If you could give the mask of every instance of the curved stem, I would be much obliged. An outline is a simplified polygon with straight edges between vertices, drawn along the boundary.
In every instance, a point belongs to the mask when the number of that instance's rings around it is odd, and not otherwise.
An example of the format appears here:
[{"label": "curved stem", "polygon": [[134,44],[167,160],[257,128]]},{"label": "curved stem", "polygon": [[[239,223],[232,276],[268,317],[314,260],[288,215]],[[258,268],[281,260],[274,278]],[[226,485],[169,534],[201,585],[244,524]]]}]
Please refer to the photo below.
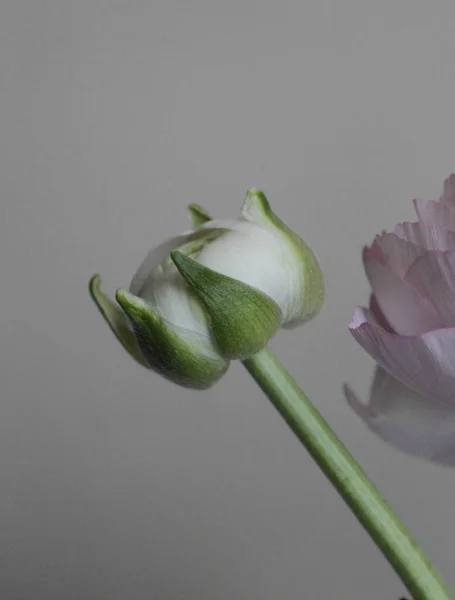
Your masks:
[{"label": "curved stem", "polygon": [[453,597],[436,570],[407,530],[354,459],[333,432],[326,422],[268,347],[244,362],[246,368],[337,490],[387,559],[408,589],[415,600],[453,600]]}]

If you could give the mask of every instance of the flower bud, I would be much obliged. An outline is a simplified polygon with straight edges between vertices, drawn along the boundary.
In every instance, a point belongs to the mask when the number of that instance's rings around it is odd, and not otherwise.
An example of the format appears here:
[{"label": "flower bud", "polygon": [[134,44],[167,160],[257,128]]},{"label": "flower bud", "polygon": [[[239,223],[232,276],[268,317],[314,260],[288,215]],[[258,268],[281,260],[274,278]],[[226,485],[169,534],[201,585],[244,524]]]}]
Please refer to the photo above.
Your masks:
[{"label": "flower bud", "polygon": [[324,293],[322,274],[317,261],[310,248],[273,213],[262,191],[253,188],[247,192],[241,216],[238,220],[212,220],[203,208],[193,203],[189,208],[194,229],[168,240],[149,253],[133,278],[129,290],[118,290],[115,296],[121,309],[100,291],[98,275],[92,278],[90,289],[94,300],[113,331],[127,351],[139,362],[178,384],[199,389],[210,387],[225,373],[232,359],[244,360],[264,348],[280,327],[289,328],[302,323],[316,315],[322,305]]}]

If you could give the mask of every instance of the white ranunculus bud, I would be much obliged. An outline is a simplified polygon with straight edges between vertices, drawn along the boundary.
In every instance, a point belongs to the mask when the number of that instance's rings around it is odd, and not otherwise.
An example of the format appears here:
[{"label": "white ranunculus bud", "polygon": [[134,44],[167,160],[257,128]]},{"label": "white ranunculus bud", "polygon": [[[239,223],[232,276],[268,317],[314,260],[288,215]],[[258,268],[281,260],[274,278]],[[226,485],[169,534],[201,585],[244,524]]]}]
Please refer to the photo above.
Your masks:
[{"label": "white ranunculus bud", "polygon": [[238,220],[213,220],[197,204],[190,207],[194,229],[167,241],[150,252],[133,278],[129,291],[118,290],[116,298],[123,311],[101,292],[99,275],[92,278],[90,289],[95,302],[122,344],[140,363],[153,369],[178,384],[201,389],[210,387],[225,373],[231,359],[245,359],[262,349],[280,327],[292,327],[311,319],[321,309],[324,293],[322,274],[318,263],[310,248],[273,213],[263,193],[255,188],[247,193],[241,216]]}]

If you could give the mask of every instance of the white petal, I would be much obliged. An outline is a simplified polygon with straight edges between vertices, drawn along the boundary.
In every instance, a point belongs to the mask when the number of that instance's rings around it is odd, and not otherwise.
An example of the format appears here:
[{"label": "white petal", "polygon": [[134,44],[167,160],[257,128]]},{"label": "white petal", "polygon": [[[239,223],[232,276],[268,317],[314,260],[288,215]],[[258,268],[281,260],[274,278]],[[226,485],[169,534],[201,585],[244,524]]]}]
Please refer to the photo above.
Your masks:
[{"label": "white petal", "polygon": [[153,270],[169,255],[171,251],[177,248],[187,242],[193,232],[190,231],[174,237],[167,240],[158,246],[151,249],[143,261],[132,279],[129,290],[133,294],[137,296],[142,296],[143,286]]},{"label": "white petal", "polygon": [[242,220],[234,222],[232,229],[215,240],[201,250],[194,258],[203,265],[229,277],[236,279],[261,291],[273,299],[280,307],[284,313],[287,306],[288,286],[285,266],[286,262],[282,246],[276,236],[271,232],[255,224]]},{"label": "white petal", "polygon": [[149,277],[141,292],[141,297],[152,305],[164,319],[177,328],[182,328],[208,336],[208,326],[204,311],[200,302],[193,294],[173,263],[163,269],[160,265],[153,273],[153,277]]},{"label": "white petal", "polygon": [[[159,265],[169,257],[170,252],[192,242],[203,241],[213,235],[221,235],[229,223],[225,221],[211,221],[198,229],[188,231],[167,240],[158,246],[153,248],[147,255],[134,276],[130,286],[130,292],[137,296],[142,297],[143,289],[151,283],[148,280]],[[213,222],[214,226],[210,226]]]}]

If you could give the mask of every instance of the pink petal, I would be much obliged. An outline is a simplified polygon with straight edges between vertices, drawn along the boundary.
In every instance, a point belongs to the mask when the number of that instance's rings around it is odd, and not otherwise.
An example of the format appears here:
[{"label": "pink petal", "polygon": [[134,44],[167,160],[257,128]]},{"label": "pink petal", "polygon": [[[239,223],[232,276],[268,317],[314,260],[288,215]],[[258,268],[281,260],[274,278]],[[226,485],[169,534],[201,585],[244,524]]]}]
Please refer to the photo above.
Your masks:
[{"label": "pink petal", "polygon": [[421,256],[425,253],[425,248],[402,239],[394,233],[386,233],[376,236],[373,246],[377,246],[380,250],[390,268],[401,278],[405,276],[410,266]]},{"label": "pink petal", "polygon": [[392,328],[385,317],[379,306],[376,298],[374,294],[371,294],[370,299],[369,310],[371,315],[375,322],[388,332],[393,333],[393,329]]},{"label": "pink petal", "polygon": [[416,261],[409,270],[407,275],[405,281],[419,290],[421,294],[430,300],[444,327],[455,327],[455,250],[445,252],[435,251],[430,251]]},{"label": "pink petal", "polygon": [[412,286],[405,282],[388,267],[373,261],[366,261],[365,268],[379,307],[385,318],[395,332],[402,335],[416,335],[442,327],[442,323],[429,301]]},{"label": "pink petal", "polygon": [[374,261],[380,264],[384,265],[388,265],[386,258],[381,250],[378,245],[374,242],[369,246],[364,246],[362,253],[362,259],[364,264],[369,261]]},{"label": "pink petal", "polygon": [[395,234],[402,239],[422,247],[428,250],[439,250],[443,251],[455,249],[455,232],[437,225],[428,225],[418,222],[405,222],[398,224],[395,228]]},{"label": "pink petal", "polygon": [[354,313],[353,319],[349,327],[351,333],[361,346],[389,373],[408,387],[417,392],[449,406],[455,407],[455,328],[441,329],[425,333],[420,336],[402,336],[390,333],[386,331],[372,320],[368,310],[357,307]]},{"label": "pink petal", "polygon": [[411,390],[389,374],[382,367],[377,367],[371,388],[369,402],[365,405],[348,386],[344,386],[345,396],[350,406],[364,422],[369,429],[390,445],[409,454],[446,466],[455,466],[455,410],[451,407],[444,406]]},{"label": "pink petal", "polygon": [[436,225],[450,230],[455,231],[455,210],[452,210],[449,206],[436,201],[414,200],[414,204],[419,220],[426,225]]},{"label": "pink petal", "polygon": [[440,199],[440,203],[446,204],[455,209],[455,174],[451,174],[444,182],[443,193]]}]

